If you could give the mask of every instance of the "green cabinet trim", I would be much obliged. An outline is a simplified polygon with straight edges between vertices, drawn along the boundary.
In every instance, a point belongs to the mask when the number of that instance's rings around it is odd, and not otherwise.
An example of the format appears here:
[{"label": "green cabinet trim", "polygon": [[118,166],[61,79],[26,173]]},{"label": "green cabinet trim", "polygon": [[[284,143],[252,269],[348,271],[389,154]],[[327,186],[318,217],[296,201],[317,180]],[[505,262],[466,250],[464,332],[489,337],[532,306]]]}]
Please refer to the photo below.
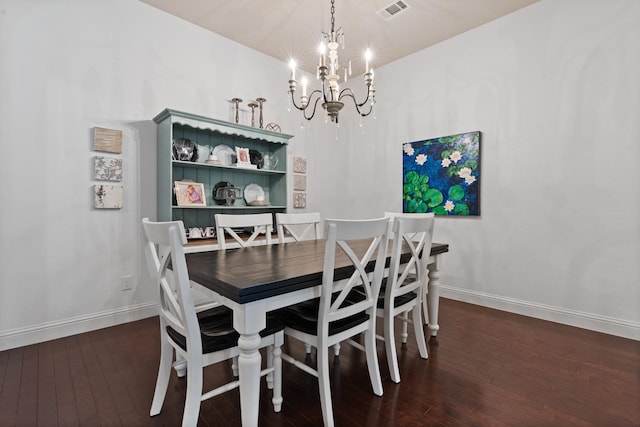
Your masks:
[{"label": "green cabinet trim", "polygon": [[250,139],[262,140],[274,143],[287,144],[289,139],[294,135],[285,134],[228,122],[189,113],[182,112],[170,109],[165,109],[153,119],[155,123],[160,123],[170,117],[172,123],[177,123],[199,129],[206,129],[228,135],[235,135]]}]

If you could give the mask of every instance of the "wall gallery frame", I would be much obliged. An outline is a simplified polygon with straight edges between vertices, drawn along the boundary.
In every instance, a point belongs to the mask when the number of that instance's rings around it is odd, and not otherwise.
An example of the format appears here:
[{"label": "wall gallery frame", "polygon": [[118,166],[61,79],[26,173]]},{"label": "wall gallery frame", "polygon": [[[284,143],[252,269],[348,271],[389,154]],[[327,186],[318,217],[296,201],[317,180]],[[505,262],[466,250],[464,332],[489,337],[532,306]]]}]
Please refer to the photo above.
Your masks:
[{"label": "wall gallery frame", "polygon": [[480,131],[463,133],[407,143],[403,144],[403,212],[414,213],[432,212],[442,216],[480,216]]},{"label": "wall gallery frame", "polygon": [[99,156],[95,156],[94,161],[94,179],[98,180],[115,181],[122,181],[122,158]]},{"label": "wall gallery frame", "polygon": [[180,206],[206,206],[206,200],[204,184],[188,181],[175,181],[175,189],[177,205]]},{"label": "wall gallery frame", "polygon": [[123,206],[123,187],[119,186],[96,184],[94,187],[94,207],[97,209],[121,209]]}]

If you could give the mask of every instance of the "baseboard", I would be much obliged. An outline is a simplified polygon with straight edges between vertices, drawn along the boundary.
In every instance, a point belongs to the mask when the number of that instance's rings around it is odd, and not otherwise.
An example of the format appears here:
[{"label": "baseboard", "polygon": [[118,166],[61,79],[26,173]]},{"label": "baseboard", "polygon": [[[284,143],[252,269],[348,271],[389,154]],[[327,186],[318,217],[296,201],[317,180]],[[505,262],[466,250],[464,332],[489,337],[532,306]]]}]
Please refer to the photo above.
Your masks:
[{"label": "baseboard", "polygon": [[91,314],[33,326],[0,332],[0,351],[38,343],[86,332],[142,319],[158,315],[157,303],[146,303],[114,310],[105,311]]},{"label": "baseboard", "polygon": [[509,312],[590,330],[640,341],[640,323],[583,312],[510,298],[468,290],[441,284],[439,296],[451,299],[483,306]]}]

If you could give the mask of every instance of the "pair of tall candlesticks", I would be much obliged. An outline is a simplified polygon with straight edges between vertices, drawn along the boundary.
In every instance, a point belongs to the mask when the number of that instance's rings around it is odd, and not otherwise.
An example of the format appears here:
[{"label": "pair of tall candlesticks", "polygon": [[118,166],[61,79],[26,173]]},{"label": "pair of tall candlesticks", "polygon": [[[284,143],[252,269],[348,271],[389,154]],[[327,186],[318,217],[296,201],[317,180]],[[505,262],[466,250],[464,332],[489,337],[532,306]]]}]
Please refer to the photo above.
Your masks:
[{"label": "pair of tall candlesticks", "polygon": [[[251,121],[251,126],[255,128],[255,108],[259,107],[259,128],[263,129],[263,105],[267,100],[264,98],[256,98],[256,101],[251,101],[247,104],[251,109],[252,114]],[[239,124],[239,103],[243,101],[242,99],[238,98],[234,98],[231,100],[235,105],[235,122]]]}]

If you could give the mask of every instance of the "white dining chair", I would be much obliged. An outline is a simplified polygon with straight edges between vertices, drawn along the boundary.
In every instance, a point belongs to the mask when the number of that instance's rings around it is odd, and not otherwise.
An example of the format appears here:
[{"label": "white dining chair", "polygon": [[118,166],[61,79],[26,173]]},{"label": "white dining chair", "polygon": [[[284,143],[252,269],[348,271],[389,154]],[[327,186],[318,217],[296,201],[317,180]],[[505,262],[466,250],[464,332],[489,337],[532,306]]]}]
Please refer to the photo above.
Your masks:
[{"label": "white dining chair", "polygon": [[[435,218],[435,214],[431,212],[427,213],[415,213],[393,212],[385,212],[385,216],[390,219],[389,225],[390,229],[390,239],[394,239],[393,232],[393,227],[395,217],[416,218]],[[425,325],[429,325],[429,311],[427,293],[428,295],[428,287],[426,284],[423,290],[424,292],[422,300],[423,308],[422,306],[423,322]],[[408,337],[407,330],[407,321],[406,323],[407,316],[405,312],[401,335],[403,344],[405,343]],[[430,247],[426,253],[430,255]],[[415,275],[415,271],[410,274]]]},{"label": "white dining chair", "polygon": [[319,212],[312,212],[308,213],[297,213],[293,214],[281,213],[276,213],[276,225],[279,244],[288,241],[315,240],[320,239],[322,234],[321,223],[321,217]]},{"label": "white dining chair", "polygon": [[[407,336],[407,323],[411,322],[414,327],[414,333],[420,356],[424,359],[428,358],[427,350],[422,323],[422,316],[421,309],[427,283],[427,264],[430,254],[434,225],[434,216],[395,216],[393,224],[391,257],[388,274],[384,281],[378,298],[377,315],[383,318],[384,330],[384,340],[391,380],[398,383],[400,379],[395,339],[395,318],[399,316],[402,322],[402,343],[406,342]],[[409,248],[410,254],[408,259],[402,260],[403,245]],[[410,310],[413,316],[410,322],[407,315]]]},{"label": "white dining chair", "polygon": [[[289,241],[316,240],[322,237],[322,233],[321,224],[322,220],[319,212],[309,212],[311,213],[290,214],[280,213],[276,213],[276,225],[279,244]],[[338,357],[340,350],[340,343],[334,344],[334,354]],[[305,350],[307,354],[311,354],[311,345],[305,342]]]},{"label": "white dining chair", "polygon": [[[243,214],[239,215],[227,214],[215,214],[216,230],[216,235],[219,249],[226,249],[231,246],[226,242],[225,233],[234,239],[235,246],[245,247],[263,244],[272,245],[273,219],[272,214],[267,213],[261,214]],[[235,232],[237,228],[250,229],[252,233],[246,237]],[[256,239],[264,233],[265,239]]]},{"label": "white dining chair", "polygon": [[[182,221],[162,222],[152,222],[146,217],[142,221],[145,237],[145,249],[149,270],[159,293],[160,341],[161,345],[160,364],[150,414],[154,416],[160,413],[167,392],[174,355],[176,360],[185,360],[187,364],[187,388],[182,427],[192,427],[197,424],[201,402],[238,387],[238,380],[225,384],[203,393],[203,371],[204,367],[239,356],[238,339],[239,335],[233,328],[233,313],[228,307],[220,306],[197,314],[191,295],[189,278],[183,246],[187,243]],[[282,403],[282,363],[279,350],[284,340],[284,324],[272,315],[267,321],[267,326],[261,333],[260,348],[267,347],[267,368],[260,373],[267,376],[268,387],[273,389],[274,412],[280,412]],[[161,249],[155,252],[155,246]]]},{"label": "white dining chair", "polygon": [[[292,306],[283,310],[286,326],[284,334],[311,344],[317,348],[317,370],[287,354],[282,353],[282,359],[317,377],[323,417],[325,426],[334,426],[329,377],[328,347],[345,340],[354,345],[362,347],[349,339],[363,333],[366,358],[369,375],[374,394],[381,396],[383,391],[376,349],[376,305],[385,266],[388,237],[388,218],[367,220],[325,220],[326,240],[322,285],[319,298]],[[371,241],[365,254],[356,254],[350,245],[351,240],[367,239]],[[375,259],[373,273],[367,273],[366,266]],[[348,297],[354,294],[355,289],[361,289],[357,299]],[[341,261],[340,268],[335,272],[337,259]]]}]

